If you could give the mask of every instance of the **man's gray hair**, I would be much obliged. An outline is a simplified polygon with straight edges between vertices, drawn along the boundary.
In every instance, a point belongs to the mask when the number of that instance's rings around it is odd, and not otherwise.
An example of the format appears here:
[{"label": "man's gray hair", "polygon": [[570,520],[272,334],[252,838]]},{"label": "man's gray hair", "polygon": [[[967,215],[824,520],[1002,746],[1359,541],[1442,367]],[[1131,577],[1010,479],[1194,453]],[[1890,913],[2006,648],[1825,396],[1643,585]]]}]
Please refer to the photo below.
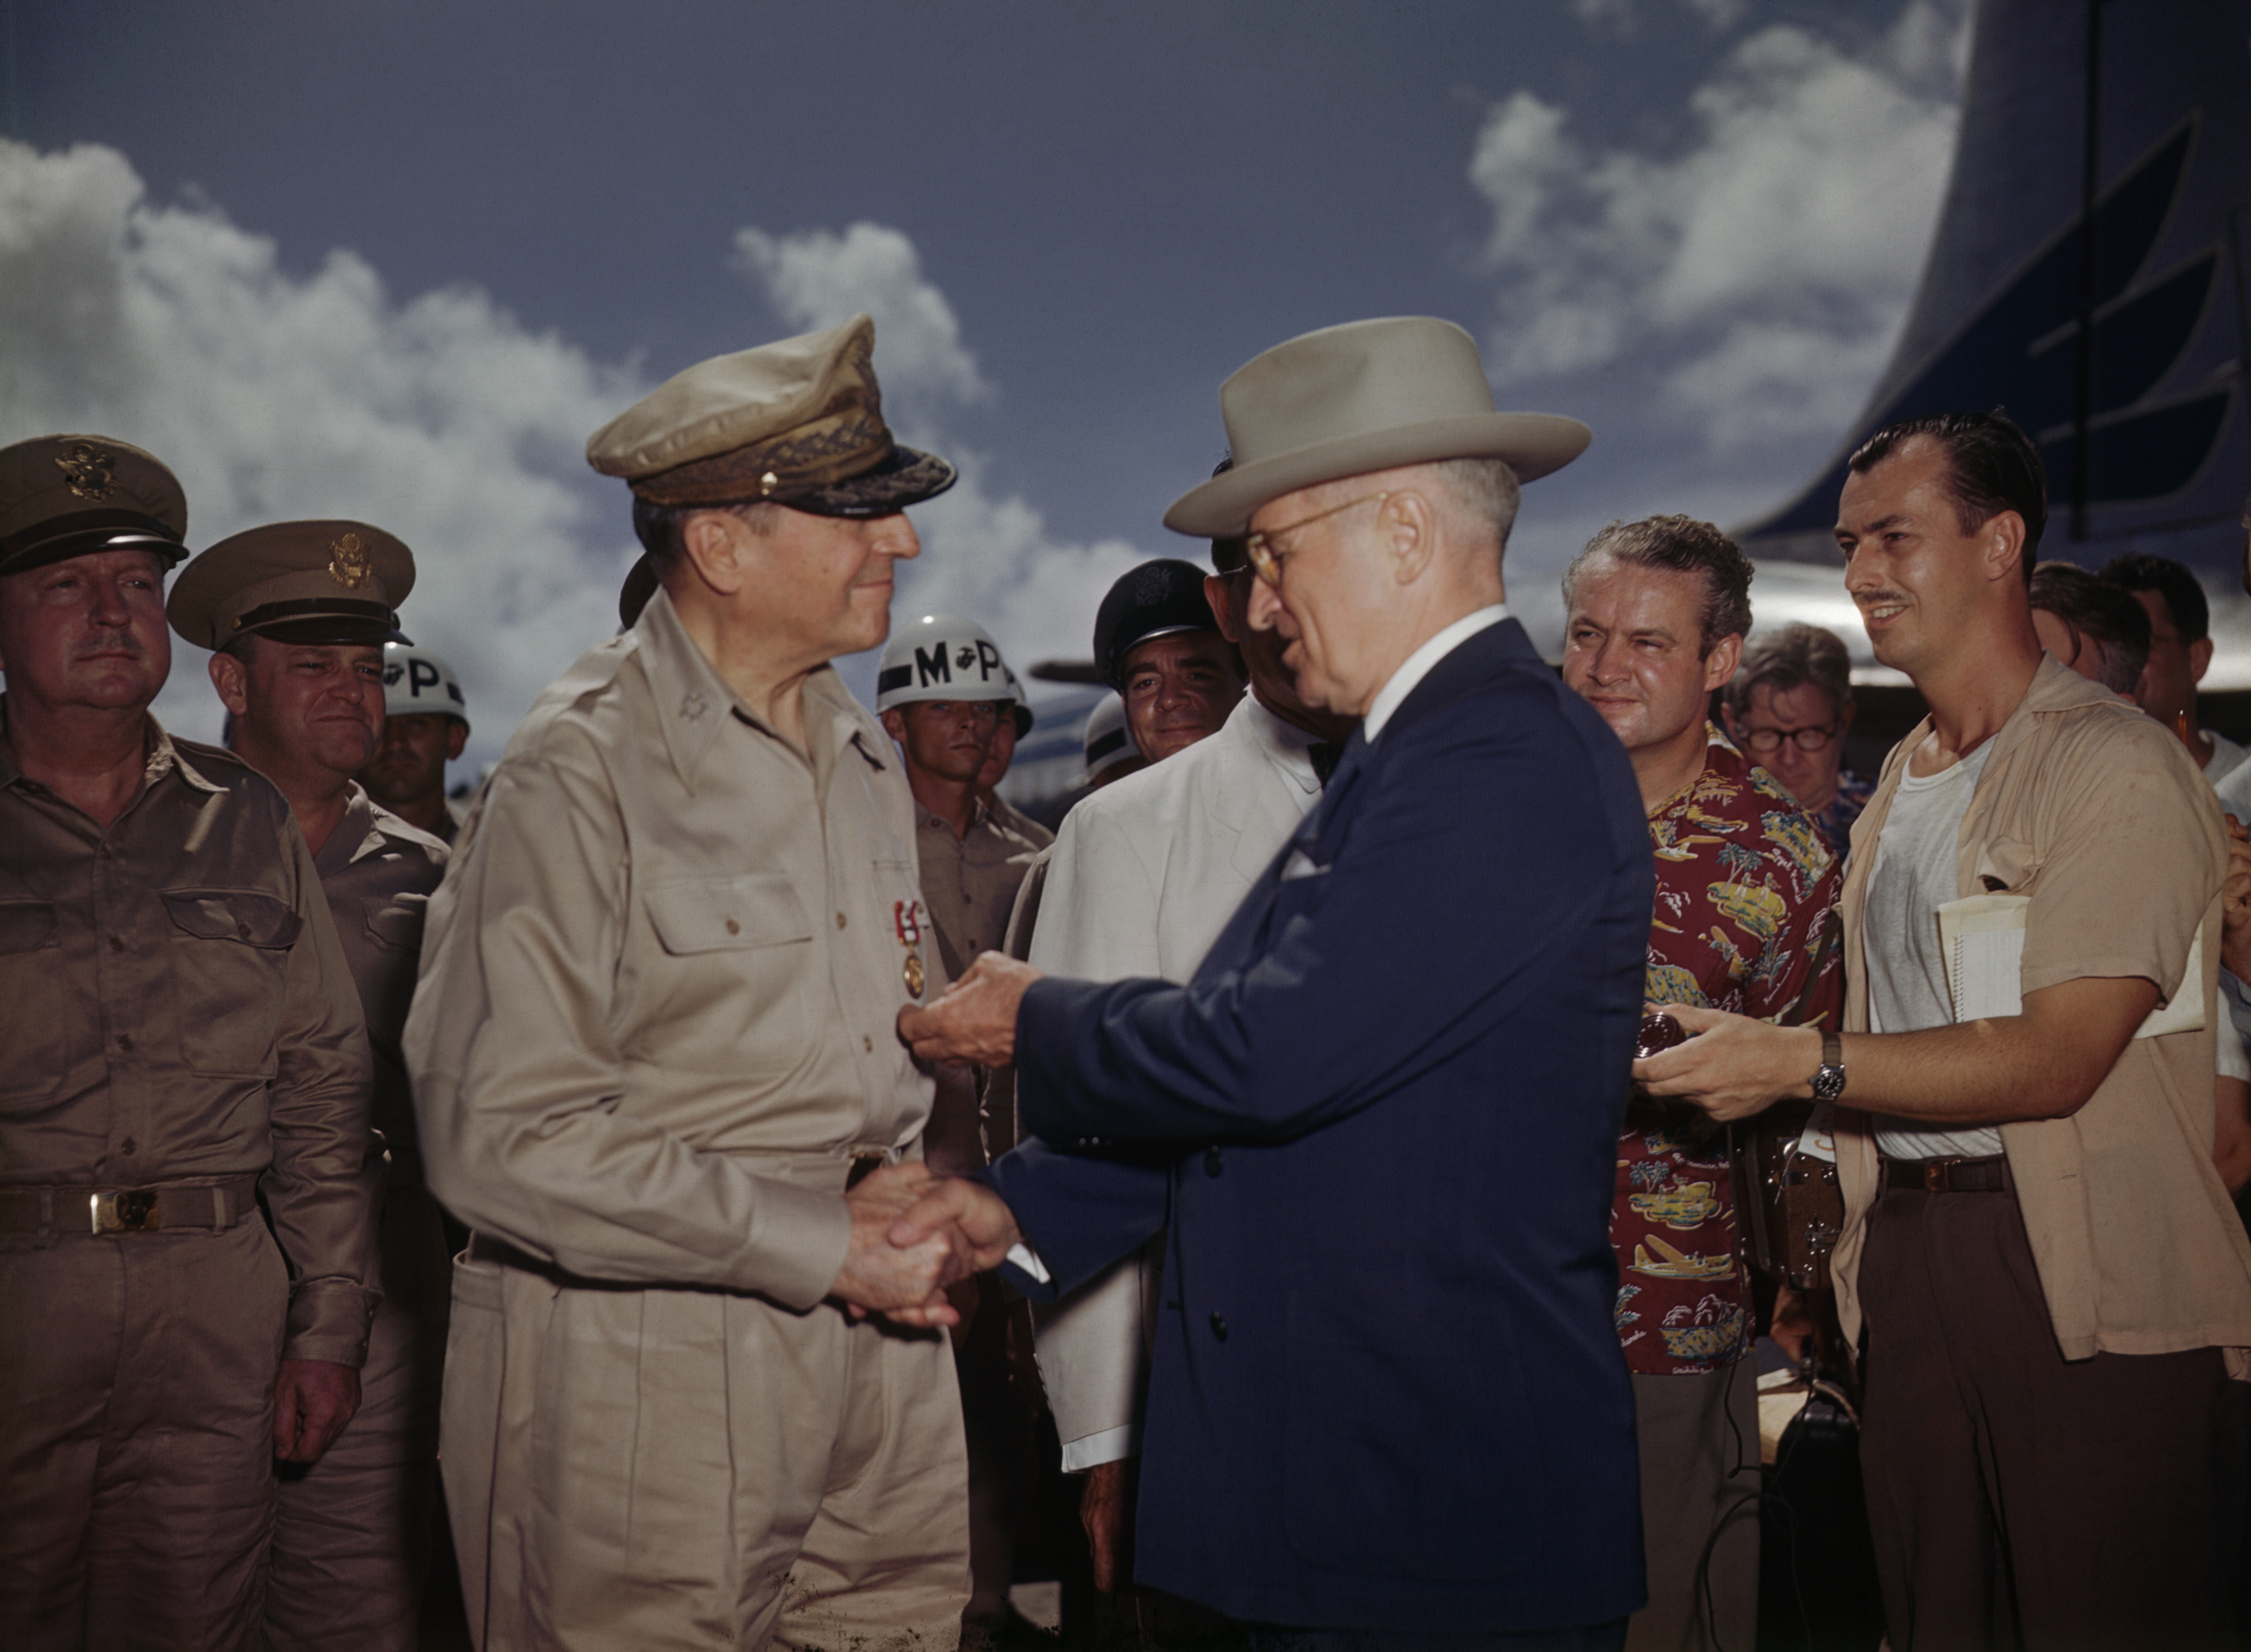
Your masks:
[{"label": "man's gray hair", "polygon": [[1832,719],[1853,703],[1850,678],[1851,663],[1847,646],[1832,632],[1798,621],[1753,639],[1746,646],[1737,672],[1722,691],[1723,702],[1740,717],[1748,714],[1754,692],[1763,686],[1777,695],[1811,684],[1827,697]]},{"label": "man's gray hair", "polygon": [[1520,505],[1520,483],[1506,460],[1479,456],[1436,461],[1431,467],[1438,472],[1455,501],[1476,525],[1492,530],[1493,552],[1498,558],[1505,548]]}]

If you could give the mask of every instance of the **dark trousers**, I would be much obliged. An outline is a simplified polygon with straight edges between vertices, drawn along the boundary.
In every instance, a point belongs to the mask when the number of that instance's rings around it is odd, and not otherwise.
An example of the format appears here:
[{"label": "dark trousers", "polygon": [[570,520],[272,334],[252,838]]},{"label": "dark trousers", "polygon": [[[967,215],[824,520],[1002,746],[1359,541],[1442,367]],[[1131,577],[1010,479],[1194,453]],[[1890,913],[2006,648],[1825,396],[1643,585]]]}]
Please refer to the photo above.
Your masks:
[{"label": "dark trousers", "polygon": [[2013,1192],[1886,1192],[1874,1210],[1859,1278],[1868,1325],[1862,1454],[1871,1524],[1893,1652],[2022,1646],[2026,1651],[2205,1649],[2221,1645],[2227,1614],[2220,1490],[2231,1480],[2222,1457],[2225,1375],[2219,1351],[2061,1358]]},{"label": "dark trousers", "polygon": [[1248,1635],[1249,1652],[1617,1652],[1624,1644],[1626,1623],[1621,1620],[1608,1624],[1542,1631],[1449,1634],[1421,1632],[1296,1629],[1252,1625]]},{"label": "dark trousers", "polygon": [[1697,1374],[1632,1376],[1649,1603],[1628,1621],[1628,1652],[1751,1652],[1756,1640],[1760,1549],[1760,1439],[1752,1362],[1748,1361]]}]

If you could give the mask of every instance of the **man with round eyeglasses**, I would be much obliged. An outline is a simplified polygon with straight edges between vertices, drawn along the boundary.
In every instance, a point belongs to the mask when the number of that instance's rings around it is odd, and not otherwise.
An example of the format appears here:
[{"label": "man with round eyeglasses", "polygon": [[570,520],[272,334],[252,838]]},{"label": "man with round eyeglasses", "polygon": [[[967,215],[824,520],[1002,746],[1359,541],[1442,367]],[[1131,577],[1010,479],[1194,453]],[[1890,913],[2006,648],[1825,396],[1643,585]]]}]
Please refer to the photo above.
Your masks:
[{"label": "man with round eyeglasses", "polygon": [[1749,640],[1736,674],[1722,691],[1721,715],[1730,737],[1790,793],[1824,833],[1841,863],[1849,853],[1851,830],[1873,791],[1872,783],[1845,768],[1846,743],[1856,710],[1851,686],[1849,652],[1834,632],[1794,622]]}]

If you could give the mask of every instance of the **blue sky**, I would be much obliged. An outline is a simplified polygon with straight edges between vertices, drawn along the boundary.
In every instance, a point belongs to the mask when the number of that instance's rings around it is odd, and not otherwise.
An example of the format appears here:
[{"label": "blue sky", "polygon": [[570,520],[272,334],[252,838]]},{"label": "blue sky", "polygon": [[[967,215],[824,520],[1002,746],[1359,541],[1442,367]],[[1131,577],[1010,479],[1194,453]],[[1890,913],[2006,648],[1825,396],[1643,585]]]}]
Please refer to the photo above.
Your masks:
[{"label": "blue sky", "polygon": [[[964,486],[922,514],[928,549],[901,605],[957,607],[987,621],[1015,660],[1081,652],[1100,590],[1139,556],[1201,551],[1157,522],[1220,452],[1216,384],[1250,355],[1304,329],[1374,314],[1437,313],[1479,335],[1502,404],[1573,412],[1598,432],[1585,460],[1531,490],[1511,562],[1512,601],[1548,615],[1555,570],[1603,521],[1669,508],[1738,522],[1774,503],[1825,457],[1882,367],[1921,265],[1950,150],[1963,36],[1959,0],[1560,0],[1551,4],[764,5],[76,3],[0,0],[0,430],[104,429],[165,455],[189,486],[193,543],[278,515],[360,515],[401,533],[422,562],[407,628],[451,655],[480,710],[475,750],[488,757],[537,688],[605,631],[629,541],[623,490],[584,469],[584,437],[650,384],[696,359],[871,309],[878,365],[901,429],[965,463]],[[161,713],[194,733],[211,715],[198,664],[185,650]]]}]

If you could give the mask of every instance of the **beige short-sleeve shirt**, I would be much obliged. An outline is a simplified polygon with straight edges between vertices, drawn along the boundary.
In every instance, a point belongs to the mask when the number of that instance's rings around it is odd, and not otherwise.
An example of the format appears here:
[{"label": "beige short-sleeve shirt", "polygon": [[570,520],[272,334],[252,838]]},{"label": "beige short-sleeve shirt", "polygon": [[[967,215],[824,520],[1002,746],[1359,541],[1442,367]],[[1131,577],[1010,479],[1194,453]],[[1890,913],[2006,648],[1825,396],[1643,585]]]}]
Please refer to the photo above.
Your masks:
[{"label": "beige short-sleeve shirt", "polygon": [[[2086,1104],[2067,1118],[2005,1123],[2000,1132],[2058,1342],[2067,1358],[2222,1346],[2236,1375],[2251,1372],[2251,1245],[2212,1161],[2216,1125],[2213,1075],[2220,891],[2227,860],[2219,804],[2180,741],[2133,707],[2045,656],[2023,700],[1998,732],[1961,828],[1957,894],[2005,891],[2028,896],[2021,988],[2027,994],[2071,979],[2139,977],[2156,982],[2164,999],[2196,993],[2205,1006],[2202,1029],[2133,1040]],[[1857,1267],[1878,1191],[1876,1148],[1867,1114],[1839,1111],[1839,1172],[1848,1209],[1833,1268],[1847,1337],[1858,1336]],[[1847,959],[1860,958],[1872,853],[1911,754],[1930,731],[1928,719],[1894,748],[1867,809],[1856,823],[1842,903]],[[1854,971],[1848,986],[1846,1029],[1868,1028],[1866,975]],[[2198,978],[2183,978],[2199,931],[2204,939]]]}]

